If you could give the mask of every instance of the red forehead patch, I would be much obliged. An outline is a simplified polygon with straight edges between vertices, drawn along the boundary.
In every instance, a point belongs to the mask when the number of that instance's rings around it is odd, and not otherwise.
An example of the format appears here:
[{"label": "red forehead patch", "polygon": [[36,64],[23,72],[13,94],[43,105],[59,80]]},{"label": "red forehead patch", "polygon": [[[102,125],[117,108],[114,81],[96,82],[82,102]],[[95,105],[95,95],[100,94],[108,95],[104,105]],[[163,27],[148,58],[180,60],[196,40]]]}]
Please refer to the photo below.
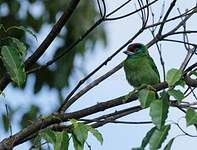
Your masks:
[{"label": "red forehead patch", "polygon": [[136,48],[142,48],[142,44],[138,43],[134,43],[134,44],[129,45],[127,49],[127,51],[134,52],[135,52]]}]

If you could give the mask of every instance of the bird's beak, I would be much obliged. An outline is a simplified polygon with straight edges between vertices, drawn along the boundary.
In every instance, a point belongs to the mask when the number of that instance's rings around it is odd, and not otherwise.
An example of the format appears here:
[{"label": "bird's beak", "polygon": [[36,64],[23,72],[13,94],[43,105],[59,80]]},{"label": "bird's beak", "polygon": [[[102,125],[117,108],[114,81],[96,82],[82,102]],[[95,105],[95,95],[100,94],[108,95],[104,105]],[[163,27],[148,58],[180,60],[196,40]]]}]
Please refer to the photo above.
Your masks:
[{"label": "bird's beak", "polygon": [[125,50],[127,51],[123,51],[124,54],[129,55],[133,55],[135,53]]},{"label": "bird's beak", "polygon": [[124,54],[127,54],[129,52],[127,51],[123,51]]}]

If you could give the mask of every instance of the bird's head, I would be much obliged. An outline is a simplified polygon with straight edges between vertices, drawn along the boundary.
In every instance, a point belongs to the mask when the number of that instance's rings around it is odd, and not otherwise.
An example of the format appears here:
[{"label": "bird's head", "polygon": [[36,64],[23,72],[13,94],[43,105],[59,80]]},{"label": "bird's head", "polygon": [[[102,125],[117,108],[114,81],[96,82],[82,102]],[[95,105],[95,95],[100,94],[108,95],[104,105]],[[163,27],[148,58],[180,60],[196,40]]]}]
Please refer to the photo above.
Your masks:
[{"label": "bird's head", "polygon": [[148,52],[146,46],[140,43],[135,43],[130,45],[129,45],[126,51],[124,51],[125,54],[129,56],[137,54],[146,53]]}]

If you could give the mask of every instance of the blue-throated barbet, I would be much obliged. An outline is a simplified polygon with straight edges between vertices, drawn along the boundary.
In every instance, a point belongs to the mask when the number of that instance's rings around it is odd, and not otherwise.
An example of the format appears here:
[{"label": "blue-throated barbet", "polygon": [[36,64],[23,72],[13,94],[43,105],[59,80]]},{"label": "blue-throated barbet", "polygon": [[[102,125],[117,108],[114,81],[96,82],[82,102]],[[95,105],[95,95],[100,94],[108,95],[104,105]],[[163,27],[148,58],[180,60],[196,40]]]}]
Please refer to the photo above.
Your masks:
[{"label": "blue-throated barbet", "polygon": [[158,70],[153,60],[150,56],[148,52],[148,50],[146,46],[142,44],[138,43],[134,43],[134,44],[129,45],[126,51],[123,52],[128,56],[124,62],[124,68],[126,76],[126,78],[130,85],[131,85],[135,88],[137,88],[143,85],[152,85],[156,84],[160,82],[160,78]]}]

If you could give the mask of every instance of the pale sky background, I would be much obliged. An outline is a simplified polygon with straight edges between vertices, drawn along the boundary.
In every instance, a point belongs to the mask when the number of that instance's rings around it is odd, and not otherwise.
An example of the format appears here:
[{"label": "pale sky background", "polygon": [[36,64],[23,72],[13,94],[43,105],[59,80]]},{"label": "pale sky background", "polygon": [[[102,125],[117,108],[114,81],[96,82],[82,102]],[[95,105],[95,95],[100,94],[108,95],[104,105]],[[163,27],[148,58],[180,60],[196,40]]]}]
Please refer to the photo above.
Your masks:
[{"label": "pale sky background", "polygon": [[[136,15],[117,21],[105,22],[108,39],[108,44],[106,48],[103,47],[101,43],[98,43],[94,52],[87,52],[84,59],[80,58],[76,60],[76,65],[79,66],[82,64],[85,66],[86,72],[90,72],[126,42],[130,38],[136,33],[140,26],[140,19],[138,15]],[[130,150],[131,148],[140,146],[141,142],[147,131],[151,129],[154,125],[134,125],[112,124],[108,124],[103,127],[97,129],[102,133],[104,139],[104,143],[102,146],[97,142],[95,138],[91,136],[88,138],[88,142],[91,146],[92,150],[107,150],[112,149],[117,150],[121,149],[126,150]],[[132,90],[132,88],[125,79],[123,69],[122,69],[94,88],[84,96],[80,98],[79,102],[75,103],[69,110],[71,111],[75,110],[96,104],[98,102],[109,100],[126,94]],[[32,85],[29,84],[25,91],[16,90],[9,85],[4,92],[6,96],[6,100],[15,107],[20,106],[22,111],[29,107],[29,103],[39,104],[42,108],[44,114],[57,107],[57,95],[46,87],[39,94],[35,95],[32,94]],[[179,68],[182,61],[186,53],[183,46],[180,44],[169,43],[163,42],[162,49],[166,70],[173,68]],[[197,139],[184,136],[176,138],[171,149],[179,150],[188,148],[192,150],[196,149],[196,145]],[[121,52],[111,61],[92,77],[89,82],[102,75],[126,58],[125,54]],[[168,120],[176,121],[180,120],[182,127],[187,131],[193,134],[197,134],[193,127],[186,129],[184,119],[179,119],[185,115],[177,109],[170,109]],[[120,120],[131,121],[149,121],[150,119],[148,110],[144,110],[130,115]],[[154,45],[149,50],[150,54],[153,58],[160,72],[160,76],[162,77],[162,71],[158,53]],[[178,6],[183,12],[186,8],[190,8],[195,5],[196,1],[194,0],[188,1],[178,1]],[[108,13],[125,1],[106,0]],[[180,130],[173,124],[169,134],[169,135],[163,146],[174,136],[181,134]],[[152,37],[149,32],[146,32],[133,42],[140,42],[146,44]],[[119,12],[117,16],[127,13],[134,9],[134,3],[131,3]],[[76,84],[78,80],[84,77],[83,73],[77,72],[75,76],[71,80],[72,84],[71,89]],[[153,6],[153,9],[156,13],[156,17],[159,17],[163,0]],[[41,42],[50,29],[51,28],[45,28],[42,32],[42,36],[38,34],[38,41],[37,46]],[[194,20],[189,22],[189,26],[194,30],[197,25],[196,19]],[[0,112],[5,111],[4,104],[5,101],[0,101]],[[125,106],[123,106],[111,109],[112,111],[119,110]],[[192,36],[191,41],[196,42],[196,36]],[[57,46],[53,43],[50,47],[49,54],[52,50],[52,47]],[[14,133],[18,131],[19,127],[14,127],[13,130]],[[173,26],[168,25],[165,29],[164,32]],[[134,106],[137,102],[128,104],[127,106]],[[24,146],[19,146],[15,149],[24,149]],[[167,9],[170,3],[166,0],[166,7]],[[20,117],[16,117],[13,123],[18,121]],[[195,56],[191,62],[197,61],[196,56]],[[0,133],[0,139],[6,136]],[[178,14],[176,8],[172,13]],[[70,89],[64,92],[66,96]],[[87,146],[84,150],[88,150]],[[195,19],[196,15],[192,18]],[[70,149],[73,149],[71,145]],[[98,114],[104,113],[102,112]]]}]

